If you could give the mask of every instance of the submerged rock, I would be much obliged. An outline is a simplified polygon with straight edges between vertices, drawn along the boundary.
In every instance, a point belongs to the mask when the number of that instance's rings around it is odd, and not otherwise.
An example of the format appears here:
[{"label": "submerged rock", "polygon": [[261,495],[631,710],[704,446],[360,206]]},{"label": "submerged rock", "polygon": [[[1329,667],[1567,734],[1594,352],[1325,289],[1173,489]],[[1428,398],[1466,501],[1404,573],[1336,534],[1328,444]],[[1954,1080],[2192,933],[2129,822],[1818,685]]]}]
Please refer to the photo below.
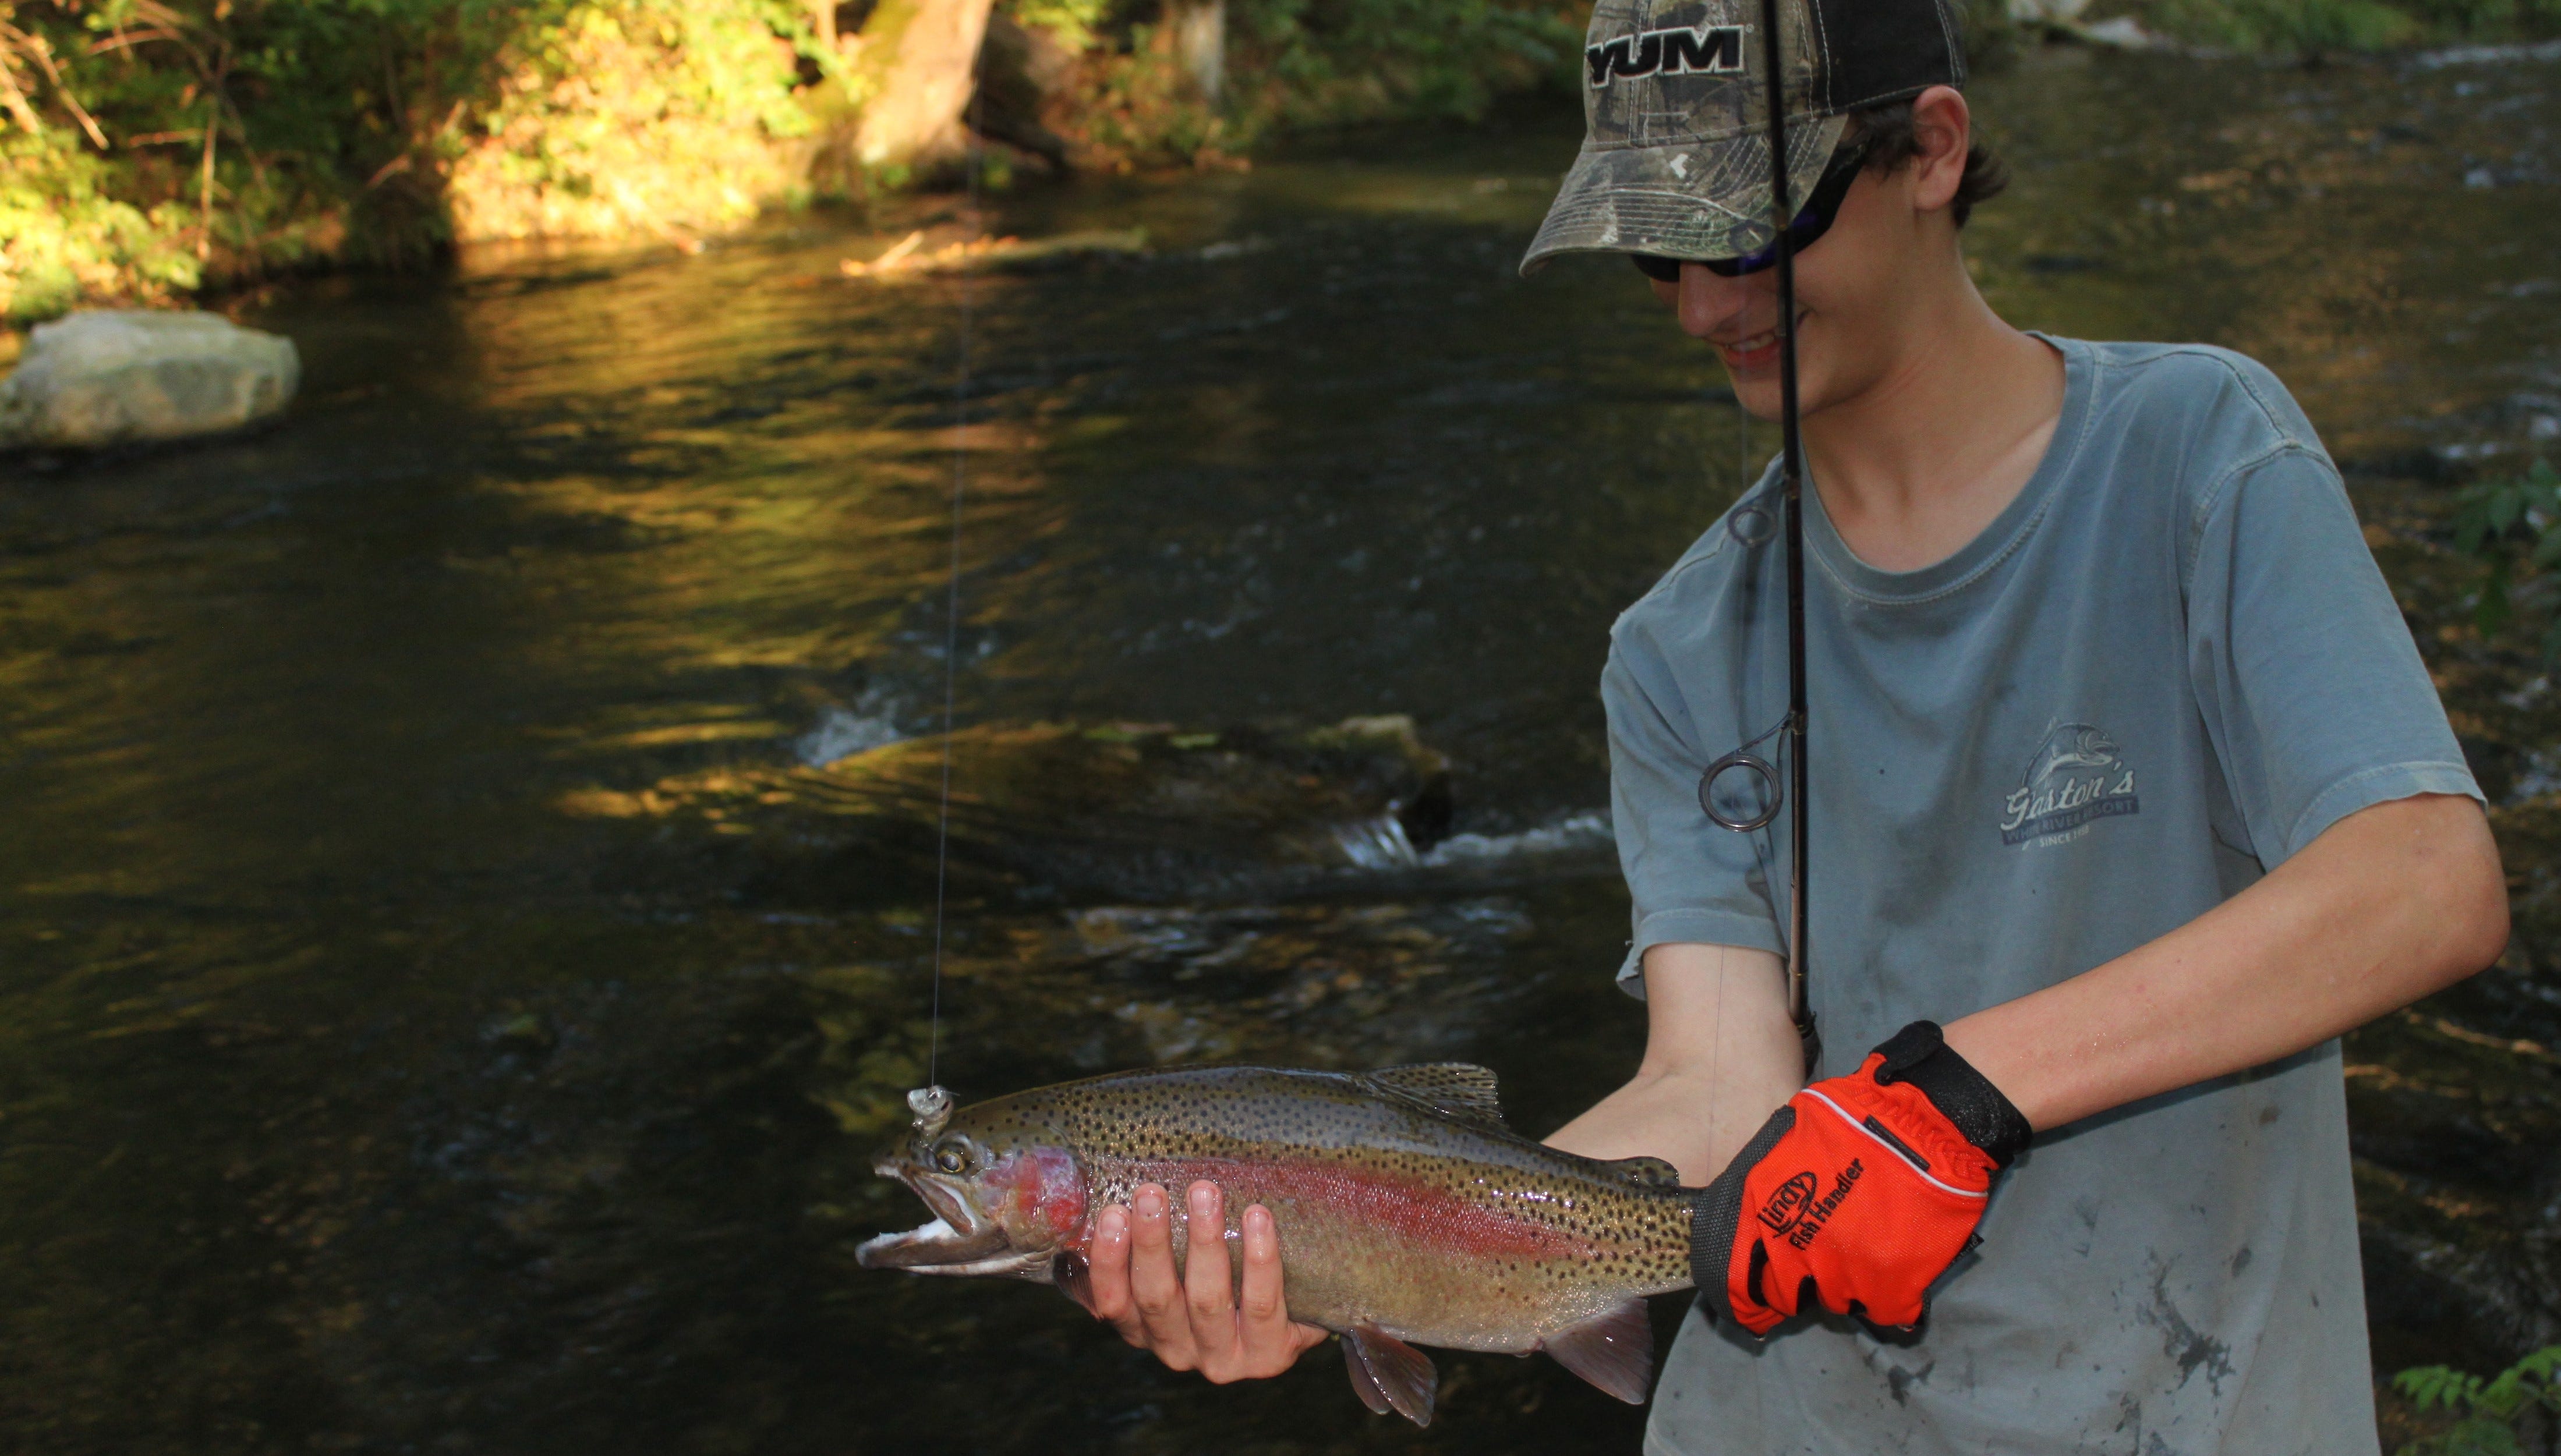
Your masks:
[{"label": "submerged rock", "polygon": [[1083,231],[1028,241],[1011,237],[956,241],[931,252],[921,250],[925,235],[921,229],[869,261],[847,258],[840,262],[839,273],[850,278],[890,279],[962,271],[1041,272],[1106,258],[1145,258],[1148,254],[1146,229]]},{"label": "submerged rock", "polygon": [[36,327],[16,371],[0,383],[0,447],[87,449],[125,443],[178,439],[235,429],[274,415],[290,401],[300,383],[298,357],[291,340],[237,325],[219,315],[199,312],[95,311],[79,313]]},{"label": "submerged rock", "polygon": [[[1098,894],[1159,901],[1266,891],[1338,872],[1409,868],[1451,832],[1451,802],[1447,760],[1418,739],[1410,719],[1386,715],[1290,733],[1248,728],[1188,731],[1166,724],[1005,724],[963,728],[949,737],[951,870],[976,888],[1040,886],[1083,898]],[[946,743],[939,735],[869,747],[823,763],[737,764],[664,778],[638,791],[587,789],[563,797],[561,808],[582,817],[687,822],[748,841],[768,872],[766,893],[785,895],[784,881],[867,888],[875,897],[899,898],[935,882]]]}]

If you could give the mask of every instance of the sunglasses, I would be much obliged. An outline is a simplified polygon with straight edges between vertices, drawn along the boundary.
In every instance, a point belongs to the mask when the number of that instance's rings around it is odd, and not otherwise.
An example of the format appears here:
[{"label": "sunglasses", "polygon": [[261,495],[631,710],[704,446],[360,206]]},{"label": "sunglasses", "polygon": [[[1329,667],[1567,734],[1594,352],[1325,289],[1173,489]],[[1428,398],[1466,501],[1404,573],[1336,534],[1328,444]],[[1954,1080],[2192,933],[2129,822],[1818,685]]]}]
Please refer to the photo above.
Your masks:
[{"label": "sunglasses", "polygon": [[[1837,150],[1800,211],[1788,228],[1788,237],[1793,250],[1800,252],[1823,237],[1832,225],[1848,191],[1872,150],[1872,142],[1860,139]],[[1630,262],[1644,275],[1657,281],[1677,283],[1684,261],[1696,261],[1711,271],[1727,278],[1758,272],[1776,264],[1779,246],[1775,239],[1771,244],[1735,257],[1708,259],[1683,259],[1646,253],[1629,253]]]}]

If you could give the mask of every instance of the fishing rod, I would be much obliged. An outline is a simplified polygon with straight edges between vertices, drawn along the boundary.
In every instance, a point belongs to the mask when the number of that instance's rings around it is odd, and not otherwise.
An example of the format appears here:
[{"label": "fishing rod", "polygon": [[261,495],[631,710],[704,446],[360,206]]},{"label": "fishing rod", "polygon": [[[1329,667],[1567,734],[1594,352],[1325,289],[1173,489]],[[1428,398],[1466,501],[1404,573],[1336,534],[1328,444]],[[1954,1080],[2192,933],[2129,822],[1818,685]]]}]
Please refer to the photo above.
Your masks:
[{"label": "fishing rod", "polygon": [[1806,950],[1808,868],[1808,772],[1802,468],[1794,302],[1793,205],[1791,196],[1779,0],[1763,0],[1765,77],[1769,110],[1777,304],[1780,319],[1783,527],[1787,565],[1789,712],[1790,927],[1787,968],[1790,1011],[1803,1045],[1809,1074],[1819,1053],[1819,1040],[1809,1000]]},{"label": "fishing rod", "polygon": [[[1778,324],[1781,351],[1782,504],[1781,534],[1787,566],[1789,711],[1777,725],[1711,763],[1699,782],[1699,800],[1710,821],[1733,832],[1757,832],[1773,824],[1784,807],[1789,821],[1789,921],[1786,972],[1790,1014],[1799,1035],[1808,1076],[1819,1058],[1820,1040],[1809,998],[1807,947],[1808,833],[1808,775],[1802,467],[1794,301],[1793,237],[1779,0],[1762,0]],[[1763,790],[1761,808],[1747,816],[1730,815],[1714,802],[1713,786],[1729,770],[1745,771],[1760,781]],[[1730,517],[1728,529],[1748,547],[1767,542],[1765,513],[1747,505]],[[1754,749],[1776,736],[1787,777]],[[1756,516],[1765,523],[1761,535],[1747,533],[1740,523]]]}]

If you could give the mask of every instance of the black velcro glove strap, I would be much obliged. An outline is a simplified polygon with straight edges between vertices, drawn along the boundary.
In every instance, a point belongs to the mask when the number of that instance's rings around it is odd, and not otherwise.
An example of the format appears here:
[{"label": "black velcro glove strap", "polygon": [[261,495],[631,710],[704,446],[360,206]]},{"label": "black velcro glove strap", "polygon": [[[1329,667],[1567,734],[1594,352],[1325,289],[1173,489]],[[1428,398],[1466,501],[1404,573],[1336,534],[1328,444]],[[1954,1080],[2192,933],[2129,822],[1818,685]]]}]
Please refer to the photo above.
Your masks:
[{"label": "black velcro glove strap", "polygon": [[1747,1175],[1794,1125],[1796,1115],[1793,1106],[1782,1105],[1714,1181],[1693,1194],[1690,1258],[1697,1301],[1713,1315],[1733,1324],[1729,1285],[1729,1273],[1740,1230],[1744,1186]]},{"label": "black velcro glove strap", "polygon": [[1929,1021],[1918,1021],[1908,1026],[1874,1050],[1884,1059],[1875,1076],[1880,1085],[1906,1081],[1918,1088],[1943,1115],[1998,1168],[2005,1168],[2026,1146],[2034,1132],[2011,1101],[1956,1052],[1946,1046],[1941,1027]]}]

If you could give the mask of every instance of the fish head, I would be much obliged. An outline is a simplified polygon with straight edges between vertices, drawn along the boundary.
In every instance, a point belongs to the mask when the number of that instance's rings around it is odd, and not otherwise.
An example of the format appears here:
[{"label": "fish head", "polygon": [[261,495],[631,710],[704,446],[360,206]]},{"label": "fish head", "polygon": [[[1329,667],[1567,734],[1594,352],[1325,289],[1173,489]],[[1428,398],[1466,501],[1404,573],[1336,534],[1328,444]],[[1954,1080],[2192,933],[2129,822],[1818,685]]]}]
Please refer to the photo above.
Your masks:
[{"label": "fish head", "polygon": [[920,1126],[874,1161],[875,1172],[907,1185],[936,1216],[914,1230],[880,1235],[857,1246],[857,1260],[865,1268],[900,1268],[919,1274],[993,1275],[1056,1283],[1062,1276],[1058,1264],[1079,1260],[1090,1233],[1088,1184],[1074,1151],[1020,1096],[959,1109],[936,1127]]}]

